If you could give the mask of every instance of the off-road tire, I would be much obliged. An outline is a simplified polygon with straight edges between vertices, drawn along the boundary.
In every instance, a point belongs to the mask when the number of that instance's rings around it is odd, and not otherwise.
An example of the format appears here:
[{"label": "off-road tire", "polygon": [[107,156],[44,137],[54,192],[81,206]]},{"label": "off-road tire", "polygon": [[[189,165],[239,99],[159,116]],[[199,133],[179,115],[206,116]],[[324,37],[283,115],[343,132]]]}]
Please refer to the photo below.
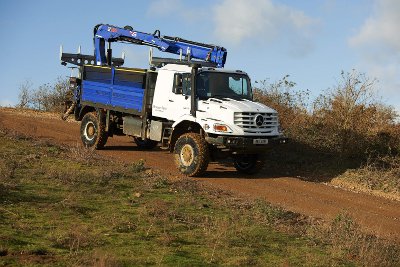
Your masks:
[{"label": "off-road tire", "polygon": [[174,151],[174,155],[176,164],[179,171],[184,174],[191,177],[194,176],[198,176],[204,173],[208,167],[209,159],[209,150],[207,142],[202,138],[200,134],[192,133],[186,133],[179,137],[175,144]]},{"label": "off-road tire", "polygon": [[134,140],[137,146],[142,149],[151,149],[155,148],[158,144],[158,142],[153,140],[147,139],[143,139],[139,137],[134,137]]},{"label": "off-road tire", "polygon": [[261,171],[265,164],[265,160],[262,154],[247,154],[245,155],[236,155],[234,158],[234,166],[238,172],[240,172],[246,174],[255,174]]},{"label": "off-road tire", "polygon": [[80,133],[82,142],[85,147],[89,148],[98,149],[102,149],[105,145],[108,139],[108,135],[105,129],[106,125],[105,120],[105,115],[101,113],[100,119],[96,112],[91,112],[86,114],[85,114],[82,120],[81,124]]}]

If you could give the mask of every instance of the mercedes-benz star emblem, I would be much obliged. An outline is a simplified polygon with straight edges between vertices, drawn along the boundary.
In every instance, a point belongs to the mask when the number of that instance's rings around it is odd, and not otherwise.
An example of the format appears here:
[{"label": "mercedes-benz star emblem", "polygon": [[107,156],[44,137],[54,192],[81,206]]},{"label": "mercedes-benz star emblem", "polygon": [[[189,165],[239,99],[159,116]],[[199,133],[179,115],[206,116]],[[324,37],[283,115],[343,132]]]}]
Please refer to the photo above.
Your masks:
[{"label": "mercedes-benz star emblem", "polygon": [[259,127],[261,127],[263,124],[264,123],[264,119],[262,115],[257,115],[254,120],[256,125]]}]

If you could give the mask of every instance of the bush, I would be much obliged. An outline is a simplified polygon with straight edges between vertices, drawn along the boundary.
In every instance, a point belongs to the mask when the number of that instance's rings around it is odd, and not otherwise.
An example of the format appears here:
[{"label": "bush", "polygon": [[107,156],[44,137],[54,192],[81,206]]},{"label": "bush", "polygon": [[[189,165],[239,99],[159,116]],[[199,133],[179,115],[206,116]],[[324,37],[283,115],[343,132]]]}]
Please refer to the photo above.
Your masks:
[{"label": "bush", "polygon": [[259,87],[254,90],[255,99],[277,110],[280,117],[281,124],[289,138],[321,152],[337,154],[341,157],[363,157],[381,154],[394,154],[400,152],[400,127],[394,123],[397,115],[392,107],[381,103],[375,93],[376,80],[369,78],[365,75],[354,70],[350,72],[342,72],[338,83],[332,88],[312,101],[308,101],[310,92],[296,90],[294,82],[289,81],[287,76],[275,83],[259,82]]},{"label": "bush", "polygon": [[386,105],[380,102],[375,94],[375,88],[376,80],[372,80],[366,76],[353,70],[352,72],[341,72],[341,79],[337,85],[325,94],[317,98],[314,102],[313,116],[315,124],[323,125],[323,133],[327,139],[332,141],[333,146],[329,148],[346,156],[356,156],[365,153],[389,153],[389,142],[394,138],[390,134],[390,129],[394,127],[394,122],[396,115],[392,107]]},{"label": "bush", "polygon": [[54,84],[49,84],[49,83],[41,85],[36,89],[32,89],[33,85],[31,81],[26,81],[19,86],[19,102],[17,105],[18,108],[29,108],[38,110],[43,111],[52,111],[59,112],[63,111],[63,104],[66,98],[67,94],[69,90],[69,83],[67,78],[58,77]]},{"label": "bush", "polygon": [[308,118],[308,112],[307,114],[309,91],[301,91],[295,90],[296,83],[289,80],[289,75],[287,75],[275,82],[271,83],[266,80],[258,82],[259,86],[254,89],[254,99],[259,102],[261,102],[274,109],[279,113],[280,122],[286,133],[293,137],[298,136],[299,131],[298,127],[300,127],[306,123],[304,120]]}]

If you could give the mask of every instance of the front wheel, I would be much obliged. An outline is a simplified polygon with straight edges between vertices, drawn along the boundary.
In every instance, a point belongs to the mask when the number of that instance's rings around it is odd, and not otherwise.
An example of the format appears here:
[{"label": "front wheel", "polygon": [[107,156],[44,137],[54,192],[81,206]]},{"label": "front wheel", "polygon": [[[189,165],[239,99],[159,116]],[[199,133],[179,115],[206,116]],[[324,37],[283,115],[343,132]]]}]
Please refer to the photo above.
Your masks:
[{"label": "front wheel", "polygon": [[246,154],[242,155],[236,155],[234,158],[234,166],[236,169],[238,171],[245,174],[253,174],[257,173],[263,168],[265,161],[262,156],[263,155],[257,154]]},{"label": "front wheel", "polygon": [[99,120],[96,112],[92,112],[85,114],[82,120],[80,129],[81,139],[84,146],[90,148],[99,149],[103,148],[106,143],[108,138],[108,134],[105,130],[105,116],[101,115]]},{"label": "front wheel", "polygon": [[174,151],[174,155],[176,164],[180,172],[188,176],[198,176],[204,173],[208,166],[209,160],[209,151],[207,142],[199,134],[193,133],[186,133],[179,137],[175,144]]}]

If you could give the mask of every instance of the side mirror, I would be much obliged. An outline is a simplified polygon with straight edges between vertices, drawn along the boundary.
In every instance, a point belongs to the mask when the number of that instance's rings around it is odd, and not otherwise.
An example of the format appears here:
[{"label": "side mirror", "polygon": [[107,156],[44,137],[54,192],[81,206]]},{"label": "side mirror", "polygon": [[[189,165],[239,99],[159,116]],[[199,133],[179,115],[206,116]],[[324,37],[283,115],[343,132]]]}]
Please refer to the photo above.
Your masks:
[{"label": "side mirror", "polygon": [[182,74],[178,73],[177,72],[174,76],[174,80],[173,93],[178,94],[182,94]]},{"label": "side mirror", "polygon": [[190,96],[191,94],[191,78],[190,73],[184,73],[182,78],[183,80],[182,88],[183,86],[182,94],[186,96]]}]

